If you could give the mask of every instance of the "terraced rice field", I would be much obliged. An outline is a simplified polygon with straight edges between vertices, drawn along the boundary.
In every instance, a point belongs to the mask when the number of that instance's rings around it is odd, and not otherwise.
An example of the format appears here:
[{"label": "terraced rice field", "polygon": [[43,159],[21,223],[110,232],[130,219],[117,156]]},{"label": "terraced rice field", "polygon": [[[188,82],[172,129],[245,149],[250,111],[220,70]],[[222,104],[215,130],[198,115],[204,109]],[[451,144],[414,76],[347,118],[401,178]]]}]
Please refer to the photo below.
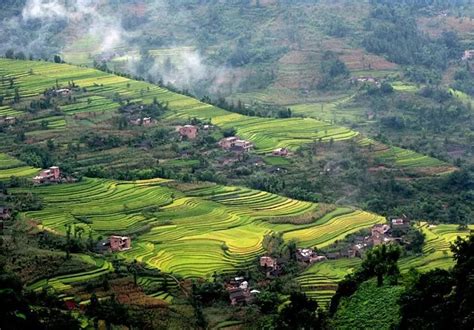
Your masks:
[{"label": "terraced rice field", "polygon": [[298,281],[301,286],[303,291],[310,297],[316,299],[321,306],[324,307],[329,303],[337,288],[337,283],[343,279],[346,274],[353,272],[356,267],[360,264],[360,259],[352,258],[354,259],[348,259],[330,260],[318,263],[306,270],[303,274],[298,277]]},{"label": "terraced rice field", "polygon": [[382,151],[377,153],[377,156],[384,160],[392,163],[396,166],[403,169],[412,170],[416,170],[418,169],[423,170],[425,169],[431,173],[444,173],[451,172],[455,169],[453,166],[438,159],[428,156],[420,154],[411,150],[399,148],[400,147],[389,147],[388,150]]},{"label": "terraced rice field", "polygon": [[93,279],[98,278],[114,270],[112,264],[104,259],[100,258],[95,259],[90,256],[86,255],[79,255],[82,261],[94,267],[94,269],[78,273],[63,275],[39,281],[27,287],[32,290],[39,290],[45,287],[49,287],[53,288],[57,292],[65,291],[72,288],[71,284],[83,283]]},{"label": "terraced rice field", "polygon": [[66,120],[64,116],[49,116],[51,117],[46,117],[30,121],[33,123],[39,123],[43,122],[43,121],[47,123],[47,128],[50,129],[58,129],[65,128],[66,126]]},{"label": "terraced rice field", "polygon": [[[238,135],[253,142],[258,152],[264,153],[279,147],[286,147],[294,149],[303,144],[320,139],[328,142],[331,138],[335,141],[350,139],[358,134],[347,128],[336,126],[310,118],[271,119],[245,116],[229,112],[180,94],[174,93],[154,85],[109,74],[89,68],[84,68],[67,65],[42,62],[15,61],[0,58],[0,74],[8,79],[12,78],[19,89],[22,98],[37,96],[46,89],[56,85],[65,86],[71,81],[95,95],[72,105],[62,107],[67,114],[73,115],[81,112],[114,111],[118,106],[111,101],[118,93],[122,98],[135,102],[151,103],[155,97],[160,101],[169,103],[169,109],[168,118],[187,120],[192,117],[203,119],[211,119],[212,123],[224,128],[233,127],[237,129]],[[6,93],[7,85],[0,87],[0,92]],[[13,97],[9,96],[7,101]]]},{"label": "terraced rice field", "polygon": [[0,153],[0,181],[10,179],[11,176],[22,177],[32,177],[36,175],[40,170],[29,166],[28,166],[19,160],[4,153]]},{"label": "terraced rice field", "polygon": [[160,270],[186,277],[208,277],[216,271],[221,273],[232,272],[239,266],[254,262],[256,257],[263,252],[261,245],[264,235],[272,231],[283,232],[286,239],[297,239],[300,246],[324,246],[349,233],[382,221],[381,217],[368,213],[347,208],[337,209],[312,223],[303,225],[283,224],[271,224],[270,219],[296,217],[319,209],[317,204],[295,200],[264,192],[240,187],[229,187],[214,185],[182,191],[170,187],[167,180],[154,180],[126,182],[87,178],[74,184],[35,187],[33,191],[43,197],[45,206],[44,210],[26,213],[29,218],[37,219],[43,227],[63,235],[67,224],[72,224],[74,229],[80,227],[96,236],[114,234],[134,234],[133,248],[119,255],[131,261],[136,259]]},{"label": "terraced rice field", "polygon": [[118,109],[119,104],[111,100],[101,96],[90,96],[78,98],[76,103],[74,103],[61,107],[62,110],[68,114],[74,114],[86,112],[100,112],[113,111]]},{"label": "terraced rice field", "polygon": [[[453,264],[452,254],[450,250],[450,243],[453,243],[458,236],[462,237],[466,237],[469,235],[469,231],[459,231],[456,225],[444,224],[435,226],[431,226],[426,223],[421,223],[420,228],[426,236],[425,237],[425,245],[423,249],[423,257],[421,258],[414,257],[401,259],[400,265],[401,271],[406,271],[411,268],[415,268],[422,271],[427,271],[436,268],[443,268],[445,269],[451,267]],[[469,229],[473,230],[474,226],[470,224]]]},{"label": "terraced rice field", "polygon": [[405,168],[422,167],[433,167],[446,165],[446,163],[434,158],[424,155],[419,154],[413,151],[396,147],[390,147],[389,150],[382,152],[379,156],[384,159],[389,161],[393,161],[397,166]]},{"label": "terraced rice field", "polygon": [[[426,223],[422,223],[418,226],[426,236],[422,256],[413,256],[402,258],[399,262],[399,266],[402,273],[407,271],[411,268],[415,268],[420,271],[428,271],[435,268],[442,268],[447,269],[453,265],[452,254],[450,250],[450,245],[458,236],[465,237],[469,235],[469,231],[459,231],[457,225],[443,224],[444,225],[431,226]],[[318,300],[322,306],[326,306],[337,288],[337,283],[347,274],[351,272],[361,263],[361,259],[357,258],[347,259],[330,260],[315,264],[306,270],[303,274],[298,277],[298,281],[306,293],[310,296]],[[474,226],[470,226],[469,229],[473,230]]]},{"label": "terraced rice field", "polygon": [[359,122],[366,119],[365,111],[361,109],[353,109],[345,108],[344,105],[348,104],[357,94],[345,95],[315,103],[309,103],[290,105],[291,109],[294,114],[320,119],[328,121],[335,120],[349,120],[355,122]]},{"label": "terraced rice field", "polygon": [[373,148],[374,155],[384,162],[391,164],[399,168],[407,170],[419,170],[433,174],[439,174],[451,172],[456,169],[455,167],[447,163],[432,157],[418,153],[414,151],[393,146],[384,145],[369,138],[363,138],[357,141],[359,145],[366,147],[372,146]]},{"label": "terraced rice field", "polygon": [[[304,144],[319,140],[326,141],[332,140],[336,141],[352,139],[359,134],[347,128],[334,125],[314,118],[299,118],[277,119],[244,116],[236,113],[232,113],[202,102],[190,97],[175,93],[145,82],[132,80],[92,69],[62,64],[34,61],[17,61],[0,59],[0,75],[13,79],[15,87],[19,87],[21,98],[36,96],[55,85],[66,86],[72,81],[82,88],[86,88],[91,95],[77,99],[77,103],[62,106],[62,110],[67,114],[66,119],[56,118],[47,124],[50,129],[63,129],[68,125],[67,117],[84,113],[93,113],[95,118],[79,121],[84,125],[93,125],[102,119],[96,115],[114,113],[119,105],[112,100],[119,94],[121,98],[134,102],[152,103],[154,98],[169,105],[168,118],[186,121],[193,117],[209,120],[214,124],[223,128],[235,128],[239,136],[254,143],[257,153],[267,153],[278,147],[286,147],[293,150]],[[447,164],[430,157],[396,147],[392,147],[377,155],[392,162],[397,166],[404,168],[445,168]],[[330,102],[331,106],[326,110],[332,113],[334,109],[350,100],[352,96],[347,96]],[[6,101],[13,97],[8,85],[4,84],[0,86],[0,93],[10,95]],[[295,108],[305,112],[314,110],[314,105],[302,105]],[[0,113],[13,111],[12,115],[20,115],[15,110],[0,106]]]},{"label": "terraced rice field", "polygon": [[23,112],[15,110],[8,106],[0,106],[0,117],[4,116],[6,117],[10,116],[13,117],[17,117],[23,114]]},{"label": "terraced rice field", "polygon": [[169,292],[175,292],[179,289],[178,285],[172,277],[164,274],[160,277],[153,276],[139,277],[138,284],[146,291],[149,296],[157,298],[165,301],[169,303],[173,302],[173,295]]}]

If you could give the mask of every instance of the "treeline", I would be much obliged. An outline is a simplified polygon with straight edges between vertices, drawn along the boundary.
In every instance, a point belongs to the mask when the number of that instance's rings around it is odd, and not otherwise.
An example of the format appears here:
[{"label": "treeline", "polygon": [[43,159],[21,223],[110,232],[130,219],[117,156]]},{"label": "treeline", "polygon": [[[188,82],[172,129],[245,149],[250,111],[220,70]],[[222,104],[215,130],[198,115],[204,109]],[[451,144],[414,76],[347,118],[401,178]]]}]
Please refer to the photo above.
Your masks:
[{"label": "treeline", "polygon": [[293,114],[290,108],[288,108],[274,104],[270,104],[254,103],[250,105],[245,104],[239,99],[236,104],[232,101],[227,101],[224,97],[220,97],[216,100],[212,100],[209,96],[204,96],[201,100],[202,102],[214,105],[222,109],[248,116],[266,117],[273,118],[291,118]]}]

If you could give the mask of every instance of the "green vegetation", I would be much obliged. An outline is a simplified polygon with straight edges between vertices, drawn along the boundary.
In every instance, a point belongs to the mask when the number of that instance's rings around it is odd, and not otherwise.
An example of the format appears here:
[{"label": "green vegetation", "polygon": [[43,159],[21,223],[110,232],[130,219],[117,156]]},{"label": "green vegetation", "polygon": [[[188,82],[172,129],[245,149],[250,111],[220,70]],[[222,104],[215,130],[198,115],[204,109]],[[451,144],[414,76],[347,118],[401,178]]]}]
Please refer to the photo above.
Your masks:
[{"label": "green vegetation", "polygon": [[28,166],[22,162],[17,159],[6,154],[0,154],[0,181],[9,180],[12,176],[19,177],[32,177],[37,174],[39,170],[32,167]]},{"label": "green vegetation", "polygon": [[332,326],[338,329],[368,328],[381,329],[390,329],[400,321],[400,315],[398,301],[404,289],[403,286],[389,286],[377,287],[376,281],[372,280],[364,283],[360,286],[356,293],[346,300],[342,301],[334,317]]},{"label": "green vegetation", "polygon": [[[264,235],[270,231],[282,232],[287,240],[296,238],[300,246],[325,246],[350,233],[382,221],[381,217],[366,212],[343,209],[334,211],[306,225],[282,224],[271,224],[272,219],[297,217],[318,208],[316,204],[294,200],[263,192],[237,187],[212,186],[183,192],[167,187],[166,180],[155,180],[127,182],[93,179],[85,179],[81,183],[43,187],[35,187],[32,191],[43,198],[44,208],[40,211],[29,212],[25,216],[39,220],[43,229],[65,234],[65,225],[73,224],[73,231],[83,228],[87,234],[90,230],[95,237],[113,234],[136,235],[133,249],[122,254],[128,260],[137,260],[166,272],[171,272],[186,277],[208,277],[214,272],[229,272],[252,261],[255,256],[262,251],[261,244]],[[221,249],[223,244],[227,246],[226,250]]]},{"label": "green vegetation", "polygon": [[[436,268],[447,269],[453,266],[453,256],[450,250],[450,245],[458,236],[465,237],[469,236],[469,231],[459,229],[457,225],[431,225],[423,223],[419,226],[426,237],[422,255],[417,255],[402,257],[399,261],[399,265],[401,273],[407,273],[413,268],[424,272],[432,270]],[[329,301],[336,291],[337,283],[343,279],[347,274],[351,274],[360,265],[361,261],[358,257],[351,259],[346,259],[330,260],[315,264],[298,277],[298,281],[308,296],[318,299],[321,306],[326,306]],[[471,225],[469,229],[474,229]]]},{"label": "green vegetation", "polygon": [[[218,1],[174,0],[146,1],[104,0],[89,6],[78,0],[62,1],[4,0],[0,14],[0,158],[0,329],[20,328],[253,329],[446,328],[473,329],[472,251],[474,167],[472,100],[474,96],[473,56],[474,8],[469,0],[379,0],[357,1],[258,0]],[[33,183],[31,178],[52,165],[62,169],[59,183]],[[113,252],[105,243],[111,235],[129,236],[132,248]],[[252,143],[250,151],[236,144],[228,149],[220,139],[233,136]],[[410,218],[410,228],[380,227],[393,217]],[[276,156],[276,147],[290,150],[284,157]]]}]

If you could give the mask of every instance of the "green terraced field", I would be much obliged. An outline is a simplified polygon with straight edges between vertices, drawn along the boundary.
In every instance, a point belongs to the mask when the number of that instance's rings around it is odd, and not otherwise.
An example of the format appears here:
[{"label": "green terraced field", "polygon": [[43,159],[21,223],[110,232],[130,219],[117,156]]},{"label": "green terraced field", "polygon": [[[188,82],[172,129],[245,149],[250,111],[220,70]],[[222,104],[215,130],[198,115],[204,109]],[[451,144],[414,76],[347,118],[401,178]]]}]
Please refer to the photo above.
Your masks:
[{"label": "green terraced field", "polygon": [[93,96],[89,97],[84,97],[78,98],[76,103],[71,104],[61,107],[62,110],[68,114],[75,114],[85,112],[98,112],[113,111],[118,109],[119,104],[111,100],[101,96]]},{"label": "green terraced field", "polygon": [[[450,268],[453,264],[452,254],[450,250],[450,245],[458,236],[465,237],[469,235],[469,231],[459,231],[457,225],[443,224],[444,225],[431,226],[426,223],[421,223],[419,227],[426,236],[422,256],[413,256],[402,258],[399,262],[399,267],[402,272],[406,272],[411,268],[415,268],[420,271],[428,271],[435,268]],[[303,274],[297,278],[304,291],[310,296],[316,298],[324,307],[329,302],[337,287],[337,282],[341,280],[345,275],[353,271],[360,263],[362,259],[356,258],[348,259],[329,260],[315,264],[306,270]],[[471,231],[474,226],[470,226]]]},{"label": "green terraced field", "polygon": [[11,176],[22,177],[32,177],[36,175],[40,170],[26,165],[22,162],[17,159],[6,154],[0,153],[0,181],[10,179]]},{"label": "green terraced field", "polygon": [[59,276],[47,279],[44,279],[28,286],[28,289],[33,290],[39,290],[45,287],[50,287],[59,292],[67,290],[72,288],[71,284],[83,283],[88,281],[102,276],[114,270],[112,264],[104,259],[98,258],[93,258],[88,255],[79,255],[82,261],[94,267],[94,269],[87,271]]},{"label": "green terraced field", "polygon": [[[117,104],[111,101],[118,93],[122,98],[135,102],[151,103],[155,97],[161,102],[169,104],[168,118],[179,118],[186,120],[192,117],[203,119],[211,119],[212,123],[223,128],[235,127],[240,137],[253,141],[258,152],[265,153],[279,147],[286,147],[294,149],[301,145],[320,139],[324,141],[334,140],[334,141],[350,139],[358,134],[347,128],[336,126],[310,118],[273,119],[254,117],[248,117],[223,110],[208,104],[203,103],[193,98],[178,94],[145,82],[131,80],[92,69],[44,62],[18,61],[0,59],[0,74],[8,79],[12,78],[19,89],[22,98],[37,96],[46,89],[56,85],[67,86],[68,82],[73,81],[77,85],[96,96],[79,99],[78,103],[61,107],[67,114],[71,115],[82,112],[113,111],[117,109]],[[9,85],[0,85],[0,92],[10,95],[7,100],[12,98],[12,93],[7,94]]]},{"label": "green terraced field", "polygon": [[[267,153],[278,147],[286,147],[293,150],[304,144],[319,140],[326,141],[335,141],[351,139],[359,134],[347,128],[333,125],[313,118],[296,118],[280,119],[251,117],[229,112],[187,96],[175,93],[155,85],[109,74],[94,69],[36,61],[19,61],[0,59],[0,74],[7,79],[13,78],[15,87],[19,87],[21,98],[37,96],[55,85],[66,86],[72,81],[78,86],[86,89],[91,95],[77,98],[76,103],[60,107],[66,114],[66,118],[52,118],[47,127],[56,130],[65,129],[68,125],[67,117],[83,113],[94,114],[93,118],[78,120],[79,125],[92,125],[110,117],[109,113],[114,113],[119,105],[113,101],[116,95],[133,102],[153,103],[154,98],[170,106],[166,118],[186,120],[193,117],[210,121],[223,128],[235,128],[239,136],[254,143],[257,153]],[[376,154],[381,158],[394,163],[397,167],[408,168],[446,168],[447,164],[436,159],[397,147],[393,147]],[[347,96],[330,101],[326,111],[330,112],[350,100],[353,96]],[[315,110],[314,105],[303,104],[294,108],[311,117],[322,117],[312,114]],[[0,93],[10,95],[7,100],[13,98],[9,84],[1,84]],[[15,116],[21,114],[7,107],[0,107],[0,111],[11,112]]]},{"label": "green terraced field", "polygon": [[439,174],[452,172],[456,168],[447,163],[432,157],[415,152],[414,151],[393,146],[386,146],[369,138],[363,138],[358,140],[358,144],[365,147],[373,146],[374,153],[376,157],[380,158],[383,162],[387,162],[399,168],[409,170],[425,169],[430,173]]},{"label": "green terraced field", "polygon": [[381,158],[389,161],[393,161],[396,165],[403,168],[424,167],[430,167],[445,166],[446,163],[434,158],[424,155],[419,154],[413,151],[396,147],[390,147],[390,149],[379,154]]},{"label": "green terraced field", "polygon": [[88,178],[74,184],[35,187],[33,191],[42,196],[45,206],[42,211],[28,212],[26,216],[38,220],[44,228],[64,235],[65,224],[73,224],[73,228],[82,227],[87,232],[92,231],[94,236],[114,234],[135,234],[131,250],[120,253],[122,257],[131,260],[135,259],[168,273],[174,273],[186,277],[208,277],[214,272],[232,272],[237,267],[254,261],[259,254],[263,253],[262,242],[264,235],[272,231],[283,232],[286,239],[296,238],[301,246],[324,246],[352,232],[382,221],[382,217],[365,212],[344,208],[337,209],[312,223],[303,225],[273,224],[268,221],[280,217],[297,217],[317,210],[319,206],[313,203],[300,201],[260,191],[239,187],[228,187],[212,185],[183,192],[170,187],[165,180],[160,179],[132,182],[120,182],[109,180]]},{"label": "green terraced field", "polygon": [[0,106],[0,117],[3,116],[7,117],[9,116],[13,117],[17,117],[23,114],[23,112],[15,110],[8,106]]}]

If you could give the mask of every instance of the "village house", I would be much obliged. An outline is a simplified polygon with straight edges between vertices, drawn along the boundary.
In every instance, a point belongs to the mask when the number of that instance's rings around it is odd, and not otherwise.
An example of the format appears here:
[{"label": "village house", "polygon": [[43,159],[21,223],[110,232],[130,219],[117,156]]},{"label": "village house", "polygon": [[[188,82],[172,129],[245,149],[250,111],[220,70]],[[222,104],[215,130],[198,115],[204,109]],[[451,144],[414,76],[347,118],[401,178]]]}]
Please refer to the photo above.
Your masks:
[{"label": "village house", "polygon": [[468,60],[472,60],[470,59],[474,58],[474,50],[465,50],[463,55],[462,60],[466,61]]},{"label": "village house", "polygon": [[378,79],[373,77],[367,76],[369,77],[362,77],[352,78],[351,81],[353,83],[365,83],[379,85],[380,83]]},{"label": "village house", "polygon": [[397,218],[390,218],[390,225],[392,229],[396,229],[405,230],[409,228],[410,227],[410,223],[409,219],[406,216],[402,215],[404,216]]},{"label": "village house", "polygon": [[136,125],[149,126],[153,124],[154,122],[151,117],[143,117],[145,118],[131,119],[130,122],[131,124]]},{"label": "village house", "polygon": [[261,257],[260,258],[260,266],[266,268],[277,269],[278,266],[277,261],[276,259],[269,256],[263,256]]},{"label": "village house", "polygon": [[373,245],[379,245],[385,242],[385,240],[386,236],[390,229],[390,226],[386,224],[375,224],[371,229],[371,241]]},{"label": "village house", "polygon": [[316,252],[313,249],[309,248],[303,248],[305,249],[298,248],[296,252],[296,257],[297,261],[309,264],[316,263],[314,262],[326,260],[327,258],[323,256],[318,256]]},{"label": "village house", "polygon": [[234,136],[232,137],[230,137],[224,138],[219,141],[219,145],[224,149],[229,149],[233,147],[236,140],[238,140],[238,138]]},{"label": "village house", "polygon": [[149,126],[153,124],[153,121],[151,117],[145,117],[144,119],[143,117],[142,125],[145,126]]},{"label": "village house", "polygon": [[233,288],[228,290],[229,294],[229,298],[231,303],[233,306],[241,304],[250,303],[253,299],[252,295],[251,294],[248,290],[246,290],[239,288]]},{"label": "village house", "polygon": [[0,124],[13,125],[16,123],[16,118],[11,116],[0,116]]},{"label": "village house", "polygon": [[104,240],[100,242],[99,242],[97,246],[97,250],[100,252],[118,252],[128,250],[131,248],[131,238],[127,236],[123,236],[113,235]]},{"label": "village house", "polygon": [[60,181],[61,177],[61,173],[59,167],[55,166],[53,166],[48,169],[42,170],[38,175],[33,178],[33,183],[37,184],[50,183],[56,183]]},{"label": "village house", "polygon": [[289,151],[287,148],[278,148],[274,150],[273,150],[272,154],[275,156],[283,156],[283,157],[288,155]]},{"label": "village house", "polygon": [[233,137],[224,138],[219,141],[219,146],[224,149],[233,151],[238,152],[248,152],[253,146],[253,144],[249,141],[240,139],[237,137],[233,136]]},{"label": "village house", "polygon": [[179,126],[178,131],[181,137],[186,137],[186,138],[191,140],[196,139],[198,133],[198,129],[196,126],[192,125],[186,125],[181,127],[180,128]]},{"label": "village house", "polygon": [[69,96],[71,94],[71,90],[66,88],[61,88],[63,89],[58,89],[54,91],[54,94],[58,96]]},{"label": "village house", "polygon": [[351,258],[362,257],[362,254],[364,247],[362,244],[356,244],[349,249],[347,251],[348,258]]},{"label": "village house", "polygon": [[110,248],[113,252],[127,250],[131,248],[131,241],[130,237],[124,236],[116,236],[114,235],[109,237]]},{"label": "village house", "polygon": [[231,305],[235,305],[247,303],[251,302],[253,299],[253,295],[255,290],[250,291],[249,282],[243,277],[236,277],[227,282],[225,286],[228,293],[229,293],[229,297]]}]

